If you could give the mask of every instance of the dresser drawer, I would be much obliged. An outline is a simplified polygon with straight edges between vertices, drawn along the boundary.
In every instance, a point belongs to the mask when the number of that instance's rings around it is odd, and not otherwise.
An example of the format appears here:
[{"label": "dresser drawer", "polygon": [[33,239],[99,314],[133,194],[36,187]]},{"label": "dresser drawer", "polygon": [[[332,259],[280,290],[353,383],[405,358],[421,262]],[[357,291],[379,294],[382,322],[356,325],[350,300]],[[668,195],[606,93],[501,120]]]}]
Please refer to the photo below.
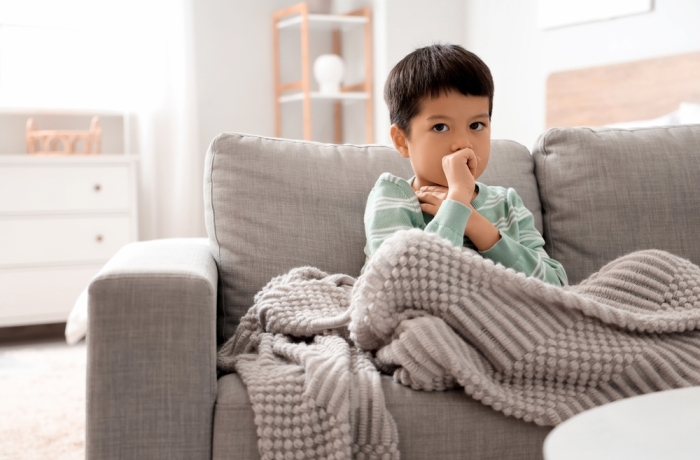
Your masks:
[{"label": "dresser drawer", "polygon": [[128,216],[119,216],[83,217],[44,217],[0,218],[0,267],[30,266],[74,262],[80,263],[106,261],[123,246],[132,241],[130,230],[130,220]]},{"label": "dresser drawer", "polygon": [[65,322],[69,314],[82,290],[86,288],[93,277],[99,272],[101,265],[91,265],[87,266],[53,267],[26,269],[0,269],[0,326],[10,326],[22,324],[33,324],[59,322]]},{"label": "dresser drawer", "polygon": [[0,214],[100,210],[127,210],[130,204],[129,197],[129,167],[125,165],[96,166],[92,165],[5,165],[0,168]]}]

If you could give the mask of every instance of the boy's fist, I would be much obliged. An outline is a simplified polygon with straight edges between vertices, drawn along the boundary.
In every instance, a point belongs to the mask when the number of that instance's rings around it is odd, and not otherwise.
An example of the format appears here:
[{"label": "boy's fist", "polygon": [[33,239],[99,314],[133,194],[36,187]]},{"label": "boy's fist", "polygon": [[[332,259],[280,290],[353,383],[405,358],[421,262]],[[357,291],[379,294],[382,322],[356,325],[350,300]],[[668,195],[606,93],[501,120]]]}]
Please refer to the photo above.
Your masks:
[{"label": "boy's fist", "polygon": [[448,191],[447,198],[460,202],[466,206],[470,204],[475,187],[475,176],[478,162],[478,158],[472,149],[467,148],[455,152],[442,158],[442,167],[445,174],[448,185]]}]

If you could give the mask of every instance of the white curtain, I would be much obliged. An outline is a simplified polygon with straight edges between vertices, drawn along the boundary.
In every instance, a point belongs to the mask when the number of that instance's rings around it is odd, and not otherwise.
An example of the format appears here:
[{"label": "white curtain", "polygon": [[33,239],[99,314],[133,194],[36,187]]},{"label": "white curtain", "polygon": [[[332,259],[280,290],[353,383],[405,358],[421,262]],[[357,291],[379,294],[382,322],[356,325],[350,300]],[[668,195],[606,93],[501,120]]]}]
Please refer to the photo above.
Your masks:
[{"label": "white curtain", "polygon": [[24,0],[20,1],[0,0],[0,106],[58,110],[87,109],[123,111],[126,115],[129,136],[124,149],[140,155],[139,214],[140,239],[204,236],[202,177],[204,154],[199,147],[192,5],[193,0],[122,0],[118,2],[105,0]]},{"label": "white curtain", "polygon": [[153,49],[147,62],[150,74],[143,89],[161,95],[149,104],[143,105],[135,111],[135,133],[136,149],[141,153],[141,205],[140,210],[142,239],[177,237],[205,236],[202,185],[204,152],[200,151],[198,139],[198,127],[193,23],[192,16],[192,0],[164,1],[154,16],[154,27],[143,31],[153,44]]}]

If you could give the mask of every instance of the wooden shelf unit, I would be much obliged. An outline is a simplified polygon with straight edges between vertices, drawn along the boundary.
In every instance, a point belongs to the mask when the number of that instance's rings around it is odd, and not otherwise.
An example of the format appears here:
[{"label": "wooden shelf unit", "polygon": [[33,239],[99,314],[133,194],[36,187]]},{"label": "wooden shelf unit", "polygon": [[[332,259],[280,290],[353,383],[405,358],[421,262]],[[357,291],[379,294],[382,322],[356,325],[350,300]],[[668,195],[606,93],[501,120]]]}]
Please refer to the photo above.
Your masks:
[{"label": "wooden shelf unit", "polygon": [[[317,14],[309,14],[307,3],[301,3],[273,13],[274,80],[275,84],[275,130],[277,137],[282,137],[282,104],[295,101],[302,101],[303,135],[305,140],[312,140],[312,126],[311,99],[334,100],[334,142],[343,143],[342,120],[342,101],[365,100],[365,135],[367,143],[373,143],[373,101],[372,78],[372,29],[370,8],[366,7],[344,14],[329,15]],[[364,81],[358,84],[342,86],[339,94],[330,94],[311,91],[311,66],[309,48],[309,33],[310,27],[329,29],[332,33],[333,54],[341,55],[341,29],[358,26],[364,27]],[[279,35],[279,29],[300,26],[301,65],[302,67],[301,80],[285,84],[281,84],[281,73]]]}]

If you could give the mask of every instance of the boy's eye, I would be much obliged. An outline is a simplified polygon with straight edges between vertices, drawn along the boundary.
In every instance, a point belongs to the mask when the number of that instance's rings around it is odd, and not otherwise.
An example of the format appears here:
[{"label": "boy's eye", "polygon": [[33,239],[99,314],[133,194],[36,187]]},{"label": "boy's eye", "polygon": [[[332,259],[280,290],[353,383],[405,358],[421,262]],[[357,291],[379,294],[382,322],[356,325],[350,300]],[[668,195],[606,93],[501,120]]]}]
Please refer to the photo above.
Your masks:
[{"label": "boy's eye", "polygon": [[485,126],[484,123],[480,122],[475,122],[470,125],[470,129],[478,131],[482,130]]},{"label": "boy's eye", "polygon": [[434,125],[432,129],[436,132],[445,132],[449,130],[448,126],[446,124],[442,123],[437,123],[439,124]]}]

